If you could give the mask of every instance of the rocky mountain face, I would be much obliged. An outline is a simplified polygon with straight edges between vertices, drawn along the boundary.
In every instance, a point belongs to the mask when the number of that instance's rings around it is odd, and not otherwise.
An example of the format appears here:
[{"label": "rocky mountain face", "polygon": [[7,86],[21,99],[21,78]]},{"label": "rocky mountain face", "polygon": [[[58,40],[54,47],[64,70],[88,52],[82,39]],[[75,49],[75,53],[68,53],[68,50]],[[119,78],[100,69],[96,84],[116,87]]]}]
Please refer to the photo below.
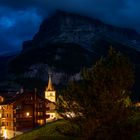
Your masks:
[{"label": "rocky mountain face", "polygon": [[54,15],[50,17],[50,18],[43,21],[40,27],[39,31],[33,38],[33,40],[23,42],[23,51],[25,51],[32,48],[38,47],[42,47],[49,43],[54,43],[61,42],[70,43],[72,42],[78,44],[83,47],[89,49],[91,49],[92,44],[96,41],[105,38],[109,40],[113,40],[114,41],[122,44],[128,46],[135,48],[140,51],[140,36],[136,31],[129,29],[120,28],[105,24],[101,21],[82,16],[75,14],[64,12],[59,11]]},{"label": "rocky mountain face", "polygon": [[5,78],[5,76],[8,72],[7,67],[8,69],[8,63],[11,58],[12,57],[8,57],[0,56],[0,80],[4,80]]},{"label": "rocky mountain face", "polygon": [[[139,63],[140,57],[140,35],[136,32],[130,29],[125,29],[105,24],[100,21],[86,17],[70,13],[64,12],[59,11],[48,19],[43,21],[37,34],[33,38],[32,40],[26,41],[23,44],[23,49],[20,55],[19,55],[10,63],[11,71],[16,74],[18,80],[23,84],[28,83],[25,85],[31,85],[31,83],[37,84],[41,84],[40,80],[44,81],[46,85],[48,69],[52,70],[54,74],[53,80],[55,84],[60,85],[60,83],[66,83],[69,79],[74,78],[79,79],[79,73],[83,67],[90,67],[102,56],[106,55],[111,44],[116,50],[121,52],[128,57],[133,64],[134,62],[136,73],[136,83],[134,87],[134,92],[136,96],[135,97],[139,98],[140,88],[139,84],[140,78],[140,61]],[[25,79],[25,83],[23,82]]]},{"label": "rocky mountain face", "polygon": [[11,61],[17,56],[17,52],[16,54],[10,54],[6,55],[8,54],[4,55],[0,55],[0,81],[2,81],[7,78],[8,78],[8,73],[10,60]]}]

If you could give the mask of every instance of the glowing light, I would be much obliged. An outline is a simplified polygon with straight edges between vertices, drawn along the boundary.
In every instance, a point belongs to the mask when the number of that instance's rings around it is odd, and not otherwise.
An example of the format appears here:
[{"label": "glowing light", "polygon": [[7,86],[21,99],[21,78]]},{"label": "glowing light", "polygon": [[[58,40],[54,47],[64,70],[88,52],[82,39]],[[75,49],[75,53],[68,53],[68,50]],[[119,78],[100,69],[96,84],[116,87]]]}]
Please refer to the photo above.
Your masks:
[{"label": "glowing light", "polygon": [[30,113],[28,112],[27,111],[26,116],[29,117]]},{"label": "glowing light", "polygon": [[4,129],[4,138],[7,139],[7,131],[8,130]]},{"label": "glowing light", "polygon": [[45,121],[41,120],[36,121],[41,125],[45,124],[44,123],[44,122]]},{"label": "glowing light", "polygon": [[140,102],[138,102],[134,105],[137,107],[140,107]]}]

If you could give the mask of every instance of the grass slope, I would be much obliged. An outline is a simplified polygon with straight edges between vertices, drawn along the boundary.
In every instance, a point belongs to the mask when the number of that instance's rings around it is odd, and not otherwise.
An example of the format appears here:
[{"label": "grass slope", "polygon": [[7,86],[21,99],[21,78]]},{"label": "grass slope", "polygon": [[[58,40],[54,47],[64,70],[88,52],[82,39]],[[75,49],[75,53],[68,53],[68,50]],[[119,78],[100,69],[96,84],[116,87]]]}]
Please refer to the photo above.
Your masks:
[{"label": "grass slope", "polygon": [[[60,133],[59,134],[58,128],[62,130],[63,131],[67,130],[67,127],[63,127],[66,126],[64,125],[69,126],[69,122],[68,122],[64,120],[59,120],[59,121],[48,123],[44,126],[38,128],[31,131],[18,136],[12,139],[13,140],[79,140],[83,137],[75,137],[74,135],[70,135],[74,137],[71,137],[67,136]],[[132,140],[140,140],[140,131],[139,133],[140,127],[140,113],[136,113],[131,119],[130,117],[129,123],[133,125],[129,125],[132,126],[133,126],[134,128],[134,130],[132,129],[130,129],[130,133],[134,133],[132,134],[133,136]],[[135,127],[137,127],[139,128],[136,128]]]},{"label": "grass slope", "polygon": [[59,120],[59,121],[49,123],[44,126],[39,128],[23,134],[12,139],[13,140],[47,140],[45,139],[50,140],[72,140],[76,139],[76,138],[65,136],[59,133],[56,129],[56,128],[62,126],[60,125],[64,126],[62,125],[69,123],[63,120]]}]

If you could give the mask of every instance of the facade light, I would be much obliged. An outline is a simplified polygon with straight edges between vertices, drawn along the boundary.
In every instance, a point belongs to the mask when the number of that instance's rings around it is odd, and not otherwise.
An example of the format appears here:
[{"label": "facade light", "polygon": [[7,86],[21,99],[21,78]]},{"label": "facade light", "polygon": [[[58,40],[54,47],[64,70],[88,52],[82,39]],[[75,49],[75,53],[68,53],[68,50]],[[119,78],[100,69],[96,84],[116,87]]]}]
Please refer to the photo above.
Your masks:
[{"label": "facade light", "polygon": [[30,113],[28,112],[27,111],[26,116],[29,117]]}]

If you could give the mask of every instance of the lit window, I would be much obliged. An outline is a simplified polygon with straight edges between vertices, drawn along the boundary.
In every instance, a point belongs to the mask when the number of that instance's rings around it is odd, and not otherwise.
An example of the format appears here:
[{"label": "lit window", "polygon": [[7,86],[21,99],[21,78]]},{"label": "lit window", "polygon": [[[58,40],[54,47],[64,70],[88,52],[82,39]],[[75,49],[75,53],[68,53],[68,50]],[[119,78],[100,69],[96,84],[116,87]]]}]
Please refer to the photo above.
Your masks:
[{"label": "lit window", "polygon": [[43,116],[43,112],[38,112],[38,116]]},{"label": "lit window", "polygon": [[4,97],[0,96],[0,102],[3,102],[3,98]]}]

